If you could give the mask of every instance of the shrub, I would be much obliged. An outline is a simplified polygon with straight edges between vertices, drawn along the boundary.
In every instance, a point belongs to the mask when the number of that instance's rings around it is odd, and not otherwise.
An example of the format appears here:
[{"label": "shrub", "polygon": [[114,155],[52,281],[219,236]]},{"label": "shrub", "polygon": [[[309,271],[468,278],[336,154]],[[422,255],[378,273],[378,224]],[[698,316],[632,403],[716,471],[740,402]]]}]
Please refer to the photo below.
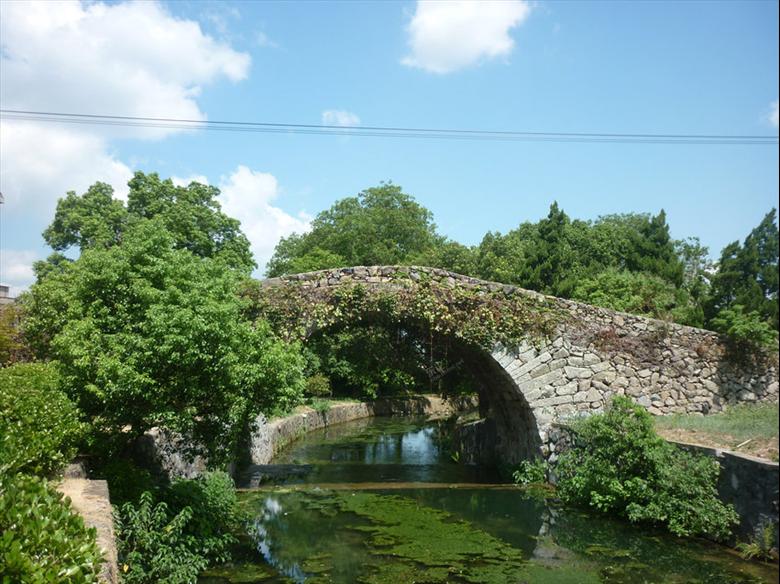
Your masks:
[{"label": "shrub", "polygon": [[631,520],[663,524],[673,533],[679,536],[703,535],[715,538],[725,538],[738,519],[733,507],[722,503],[718,498],[716,488],[719,471],[719,463],[703,456],[686,453],[667,443],[655,433],[651,415],[626,397],[616,397],[604,414],[591,416],[577,423],[575,427],[577,435],[573,448],[561,456],[557,470],[559,478],[558,492],[565,502],[587,506],[606,513],[613,513]]},{"label": "shrub", "polygon": [[765,349],[777,348],[778,334],[767,321],[760,316],[758,312],[745,312],[742,305],[734,305],[732,308],[723,308],[711,322],[713,328],[724,336],[731,347],[735,352],[737,356],[749,356]]},{"label": "shrub", "polygon": [[242,517],[238,511],[233,480],[225,472],[212,472],[198,478],[177,480],[162,495],[166,500],[156,503],[152,492],[143,492],[137,505],[125,503],[116,515],[117,534],[120,568],[124,575],[124,582],[131,584],[149,584],[162,581],[173,584],[193,582],[199,573],[211,564],[224,562],[231,558],[230,548],[238,542],[235,534],[242,523]]},{"label": "shrub", "polygon": [[146,468],[140,467],[127,459],[115,458],[93,470],[95,478],[105,479],[108,483],[112,503],[115,505],[138,500],[145,491],[156,492],[159,483]]},{"label": "shrub", "polygon": [[141,496],[138,506],[126,502],[115,517],[119,566],[124,584],[151,584],[159,582],[170,584],[181,584],[194,582],[198,574],[207,567],[208,561],[193,550],[189,537],[184,534],[184,530],[192,515],[192,510],[187,506],[175,515],[171,514],[166,503],[162,502],[155,504],[151,493],[145,492]]},{"label": "shrub", "polygon": [[512,477],[515,483],[521,485],[526,485],[544,483],[546,480],[546,472],[547,468],[545,462],[541,460],[522,460],[512,473]]},{"label": "shrub", "polygon": [[307,378],[304,393],[305,396],[311,398],[319,398],[331,396],[332,392],[329,379],[325,376],[321,374],[316,374]]},{"label": "shrub", "polygon": [[190,480],[179,480],[173,483],[166,497],[174,513],[188,507],[192,509],[192,517],[185,527],[183,532],[195,542],[194,550],[212,562],[223,562],[230,559],[230,547],[238,541],[234,534],[241,524],[241,517],[237,510],[237,500],[233,481],[226,472],[209,472],[202,477]]},{"label": "shrub", "polygon": [[757,531],[748,542],[739,542],[736,547],[740,554],[744,559],[751,560],[756,559],[764,561],[778,561],[778,551],[775,544],[776,540],[776,524],[771,523],[767,523]]},{"label": "shrub", "polygon": [[53,365],[46,363],[19,363],[0,370],[0,472],[11,474],[21,472],[42,475],[53,475],[72,459],[76,451],[76,445],[83,434],[85,427],[79,420],[79,413],[75,406],[58,388],[58,377]]},{"label": "shrub", "polygon": [[44,480],[37,477],[18,475],[14,477],[0,474],[0,573],[4,582],[55,583],[82,583],[97,582],[102,556],[96,544],[96,533],[94,528],[87,529],[81,517],[72,511],[68,502]]}]

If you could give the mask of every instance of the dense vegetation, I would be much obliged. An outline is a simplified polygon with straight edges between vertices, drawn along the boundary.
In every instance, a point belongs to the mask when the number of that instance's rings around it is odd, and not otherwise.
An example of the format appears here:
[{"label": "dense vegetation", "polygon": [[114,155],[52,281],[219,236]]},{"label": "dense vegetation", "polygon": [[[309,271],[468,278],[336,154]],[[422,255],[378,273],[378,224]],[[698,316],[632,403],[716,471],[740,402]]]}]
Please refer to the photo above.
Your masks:
[{"label": "dense vegetation", "polygon": [[[202,185],[179,186],[139,172],[131,182],[127,205],[113,198],[110,187],[98,183],[81,196],[71,192],[59,202],[55,218],[43,236],[56,252],[35,266],[37,281],[12,311],[3,311],[0,352],[6,367],[0,370],[0,469],[3,506],[2,573],[18,574],[21,581],[85,581],[100,563],[91,532],[42,478],[55,476],[77,451],[88,454],[94,475],[107,477],[116,500],[129,499],[122,513],[120,547],[127,561],[127,578],[136,582],[158,582],[167,568],[174,570],[169,582],[187,582],[207,564],[227,560],[236,525],[234,485],[225,474],[168,486],[154,481],[150,473],[120,473],[118,469],[132,470],[136,439],[151,427],[160,426],[184,436],[194,452],[206,451],[213,466],[235,456],[238,442],[260,412],[283,411],[300,402],[304,386],[303,363],[299,347],[278,338],[264,322],[247,320],[239,288],[255,265],[237,221],[224,215],[215,199],[218,190]],[[42,530],[48,516],[52,518],[50,537],[62,547],[30,538],[25,529]],[[79,257],[71,260],[60,252],[76,246]],[[26,515],[22,506],[40,500]],[[32,356],[38,363],[12,363]],[[159,542],[153,537],[163,521]],[[21,521],[22,529],[9,529]],[[160,498],[152,509],[151,498]]]},{"label": "dense vegetation", "polygon": [[73,456],[84,428],[75,405],[58,389],[56,371],[48,364],[20,363],[0,369],[0,571],[4,582],[96,582],[101,560],[94,530],[86,528],[83,521],[46,479],[58,473]]},{"label": "dense vegetation", "polygon": [[[478,385],[464,366],[458,346],[515,338],[519,330],[543,333],[555,316],[487,296],[477,306],[467,292],[439,290],[422,282],[417,293],[388,297],[343,289],[339,315],[323,314],[322,331],[304,343],[289,327],[298,322],[282,302],[272,310],[261,306],[249,276],[256,265],[238,222],[222,213],[216,188],[195,183],[182,188],[153,174],[136,173],[126,203],[114,198],[110,187],[98,182],[81,195],[71,192],[59,201],[54,219],[43,234],[54,253],[35,265],[36,282],[16,305],[0,309],[0,570],[19,581],[92,581],[100,564],[94,536],[48,483],[77,452],[88,455],[93,475],[108,478],[114,502],[122,503],[117,518],[121,567],[128,582],[188,582],[207,565],[228,560],[240,523],[232,481],[223,473],[167,484],[135,464],[137,438],[156,425],[178,434],[216,470],[235,458],[257,414],[284,413],[307,397],[393,395],[432,387],[445,392],[473,391]],[[267,269],[270,276],[331,267],[385,264],[427,265],[617,309],[717,329],[742,353],[776,343],[778,322],[778,232],[773,209],[742,243],[728,245],[715,266],[697,240],[673,241],[664,213],[605,216],[594,221],[571,220],[556,203],[539,223],[523,223],[507,234],[487,233],[479,245],[470,248],[439,235],[430,212],[394,184],[383,184],[339,201],[316,217],[309,232],[281,240]],[[732,516],[709,498],[713,469],[700,461],[672,453],[646,431],[646,418],[619,401],[633,432],[613,447],[625,447],[631,462],[625,469],[619,452],[585,447],[575,456],[579,473],[564,473],[562,492],[571,500],[624,514],[631,519],[665,522],[675,533],[722,533]],[[585,443],[600,444],[604,435],[618,434],[610,414],[582,430]],[[360,319],[366,311],[384,315],[369,322]],[[684,502],[681,488],[699,494]]]},{"label": "dense vegetation", "polygon": [[642,407],[635,404],[628,398],[617,396],[604,413],[588,417],[575,424],[576,437],[574,447],[562,455],[556,469],[558,476],[558,493],[565,502],[585,506],[601,512],[622,516],[634,522],[650,522],[664,525],[677,536],[704,535],[717,538],[727,537],[738,518],[734,509],[722,503],[717,496],[717,482],[720,469],[717,461],[707,457],[684,452],[659,437],[654,430],[652,416]]}]

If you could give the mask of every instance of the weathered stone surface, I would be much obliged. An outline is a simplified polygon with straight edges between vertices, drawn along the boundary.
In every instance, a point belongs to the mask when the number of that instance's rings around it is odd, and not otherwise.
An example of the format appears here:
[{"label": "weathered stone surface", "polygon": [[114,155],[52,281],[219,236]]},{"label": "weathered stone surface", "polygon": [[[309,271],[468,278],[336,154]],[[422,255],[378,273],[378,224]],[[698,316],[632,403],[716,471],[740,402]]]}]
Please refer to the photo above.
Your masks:
[{"label": "weathered stone surface", "polygon": [[83,519],[86,526],[95,528],[97,532],[97,543],[104,557],[104,561],[99,576],[100,582],[107,584],[117,584],[119,581],[112,511],[107,483],[105,480],[91,480],[83,478],[66,478],[57,486],[57,490],[70,499],[72,507]]},{"label": "weathered stone surface", "polygon": [[[492,352],[475,350],[473,362],[481,364],[474,371],[484,386],[481,394],[489,404],[490,415],[496,422],[496,448],[508,463],[549,451],[546,438],[550,423],[564,413],[599,411],[615,394],[629,396],[656,415],[686,412],[716,412],[742,401],[778,401],[777,359],[770,356],[763,364],[746,367],[729,361],[718,335],[712,332],[617,312],[572,301],[548,297],[512,286],[482,281],[443,270],[424,267],[369,266],[329,270],[264,281],[263,286],[300,286],[303,281],[315,281],[326,287],[363,282],[372,287],[384,287],[389,291],[416,286],[419,279],[428,279],[448,288],[460,286],[482,293],[501,292],[507,297],[520,296],[541,302],[567,315],[547,342],[522,342],[516,347],[495,347]],[[317,293],[317,288],[301,288],[302,298]]]}]

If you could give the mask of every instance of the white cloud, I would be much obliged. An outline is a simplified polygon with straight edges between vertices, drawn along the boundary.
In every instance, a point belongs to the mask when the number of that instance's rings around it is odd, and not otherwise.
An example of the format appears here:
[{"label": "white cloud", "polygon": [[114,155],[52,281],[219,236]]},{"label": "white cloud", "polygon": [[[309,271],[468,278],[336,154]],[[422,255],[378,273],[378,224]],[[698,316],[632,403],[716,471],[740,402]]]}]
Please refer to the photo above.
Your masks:
[{"label": "white cloud", "polygon": [[35,251],[27,250],[3,249],[0,257],[2,273],[1,275],[2,283],[10,286],[10,296],[15,297],[31,285],[34,279],[34,273],[32,267],[33,262],[40,259]]},{"label": "white cloud", "polygon": [[[0,2],[0,100],[6,109],[183,118],[206,120],[196,100],[203,86],[222,78],[237,82],[247,77],[250,64],[250,55],[240,52],[204,33],[197,22],[174,17],[159,2],[137,2],[116,4],[70,1]],[[110,140],[119,137],[160,138],[178,130],[158,128],[128,128],[27,122],[3,120],[1,124],[3,164],[0,187],[10,205],[13,200],[30,212],[49,214],[57,198],[69,190],[80,190],[100,179],[122,189],[131,169],[110,150]]]},{"label": "white cloud", "polygon": [[70,190],[82,192],[98,180],[111,184],[118,196],[123,198],[127,192],[127,182],[132,175],[131,169],[111,154],[106,139],[98,135],[52,126],[47,126],[26,122],[4,121],[0,130],[0,156],[2,163],[0,170],[0,189],[4,195],[9,213],[20,211],[34,212],[42,217],[50,217],[53,213],[56,200]]},{"label": "white cloud", "polygon": [[777,99],[771,103],[770,108],[770,112],[768,115],[768,121],[773,127],[778,128],[779,122],[780,122],[778,109],[779,103]]},{"label": "white cloud", "polygon": [[415,12],[407,28],[410,53],[401,61],[405,65],[438,74],[448,73],[494,58],[509,55],[515,44],[509,34],[510,30],[522,23],[529,15],[532,6],[525,0],[483,0],[479,1],[463,0],[440,1],[436,0],[418,0]]},{"label": "white cloud", "polygon": [[240,220],[242,229],[249,239],[257,263],[259,267],[258,272],[262,274],[268,261],[272,256],[274,248],[280,239],[295,232],[300,233],[308,231],[312,217],[301,211],[296,217],[270,204],[279,194],[278,180],[271,174],[253,170],[240,164],[234,172],[227,177],[222,177],[219,186],[221,193],[220,199],[225,213]]},{"label": "white cloud", "polygon": [[[282,237],[286,237],[295,232],[302,233],[309,230],[311,217],[302,211],[296,217],[271,204],[278,196],[280,191],[278,181],[272,174],[253,170],[240,164],[230,175],[221,177],[218,186],[221,192],[219,199],[224,213],[241,221],[241,228],[250,241],[252,251],[258,264],[258,275],[262,275],[276,245]],[[193,182],[209,184],[208,178],[201,175],[194,175],[187,177],[171,177],[175,185],[185,186]]]},{"label": "white cloud", "polygon": [[322,124],[331,126],[352,127],[360,125],[361,119],[354,113],[343,110],[327,110],[322,112]]}]

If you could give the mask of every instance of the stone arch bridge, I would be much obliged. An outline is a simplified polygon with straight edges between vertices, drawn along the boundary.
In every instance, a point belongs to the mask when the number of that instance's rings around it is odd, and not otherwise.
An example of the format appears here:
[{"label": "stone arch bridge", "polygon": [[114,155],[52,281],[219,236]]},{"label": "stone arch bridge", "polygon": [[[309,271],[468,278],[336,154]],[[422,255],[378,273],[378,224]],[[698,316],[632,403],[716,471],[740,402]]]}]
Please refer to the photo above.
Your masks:
[{"label": "stone arch bridge", "polygon": [[490,422],[482,428],[480,459],[495,457],[510,463],[533,457],[549,457],[555,450],[555,423],[576,415],[600,411],[613,395],[628,395],[655,415],[696,412],[703,413],[716,412],[735,402],[778,401],[777,356],[769,356],[759,363],[741,364],[734,361],[716,333],[543,295],[512,286],[483,281],[435,268],[408,266],[360,266],[300,274],[261,281],[259,290],[274,290],[299,301],[298,319],[315,313],[318,305],[334,303],[333,291],[358,288],[390,294],[413,294],[423,284],[449,290],[468,290],[476,300],[475,310],[479,310],[480,297],[486,303],[495,298],[518,299],[546,314],[553,312],[561,316],[543,336],[514,343],[491,343],[490,348],[470,346],[465,352],[467,366],[480,384],[480,408]]}]

